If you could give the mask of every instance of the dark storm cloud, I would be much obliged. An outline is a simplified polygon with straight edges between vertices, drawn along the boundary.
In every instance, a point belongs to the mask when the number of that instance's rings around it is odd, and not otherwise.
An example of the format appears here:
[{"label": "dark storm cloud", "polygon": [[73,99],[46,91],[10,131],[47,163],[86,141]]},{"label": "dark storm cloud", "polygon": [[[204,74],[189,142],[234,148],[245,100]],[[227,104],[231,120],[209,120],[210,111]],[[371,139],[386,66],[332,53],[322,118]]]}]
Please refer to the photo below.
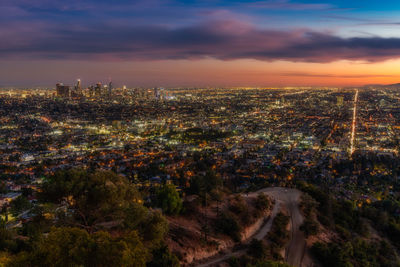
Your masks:
[{"label": "dark storm cloud", "polygon": [[332,34],[305,30],[297,30],[285,31],[258,29],[251,25],[235,21],[214,21],[202,25],[174,28],[159,26],[133,26],[108,23],[81,27],[77,25],[56,25],[52,26],[38,23],[29,25],[17,24],[11,29],[3,29],[3,41],[0,45],[0,57],[67,58],[126,60],[139,59],[150,60],[169,59],[193,59],[209,57],[226,60],[242,59],[304,61],[309,62],[329,62],[339,60],[361,60],[374,62],[400,57],[400,38],[361,37],[347,38],[339,37]]},{"label": "dark storm cloud", "polygon": [[[317,12],[341,6],[339,1],[324,3],[301,1],[277,0],[255,1],[233,0],[210,1],[188,0],[72,0],[68,1],[56,0],[2,0],[0,4],[0,58],[74,59],[133,60],[185,59],[214,58],[225,60],[242,59],[254,59],[267,61],[280,60],[312,62],[329,62],[339,60],[360,60],[374,62],[400,57],[400,38],[383,38],[374,36],[347,38],[341,37],[334,34],[305,29],[278,30],[268,29],[268,23],[264,23],[262,28],[243,21],[251,21],[250,15],[259,10],[281,10],[279,14],[285,14],[286,10],[305,10]],[[238,7],[250,9],[244,18],[239,16]],[[367,20],[357,21],[364,23],[382,23],[382,21]],[[225,8],[232,6],[232,11]]]}]

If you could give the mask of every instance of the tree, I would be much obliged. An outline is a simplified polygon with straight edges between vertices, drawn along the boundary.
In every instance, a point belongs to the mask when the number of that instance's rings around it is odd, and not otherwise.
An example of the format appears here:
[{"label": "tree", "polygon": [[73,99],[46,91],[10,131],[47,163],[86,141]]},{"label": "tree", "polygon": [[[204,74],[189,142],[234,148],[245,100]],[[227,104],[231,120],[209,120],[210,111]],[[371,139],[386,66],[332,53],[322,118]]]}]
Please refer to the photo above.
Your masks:
[{"label": "tree", "polygon": [[31,256],[32,263],[36,266],[42,265],[43,266],[68,266],[87,265],[87,261],[89,257],[89,249],[92,241],[89,234],[84,230],[77,228],[53,228],[50,232],[47,237],[43,238],[38,242],[36,247]]},{"label": "tree", "polygon": [[6,228],[5,223],[5,222],[0,219],[0,251],[11,251],[15,250],[17,245],[16,242],[13,237],[12,232]]},{"label": "tree", "polygon": [[306,218],[303,223],[300,227],[300,230],[303,231],[306,236],[306,237],[315,235],[317,234],[319,230],[319,226],[317,222],[316,222],[310,218]]},{"label": "tree", "polygon": [[281,212],[279,212],[276,216],[272,223],[271,229],[268,235],[269,240],[272,244],[272,245],[276,247],[280,247],[280,248],[284,246],[289,237],[289,234],[286,228],[289,222],[290,217],[285,215]]},{"label": "tree", "polygon": [[265,194],[261,193],[259,193],[255,201],[255,206],[257,210],[263,211],[267,210],[270,206],[270,202],[268,198]]},{"label": "tree", "polygon": [[153,256],[152,260],[147,264],[147,267],[157,267],[161,266],[170,267],[178,267],[180,266],[179,261],[176,256],[169,251],[168,246],[164,245],[160,246],[160,248],[156,249],[152,252]]},{"label": "tree", "polygon": [[194,194],[200,195],[201,196],[205,194],[205,193],[209,193],[217,188],[222,185],[222,179],[218,176],[216,175],[214,171],[210,170],[206,172],[205,176],[196,176],[191,179],[190,184],[190,191]]},{"label": "tree", "polygon": [[111,237],[109,233],[101,231],[93,235],[93,238],[95,245],[89,256],[89,266],[126,266],[139,267],[144,266],[149,258],[148,249],[143,244],[137,232],[132,230],[122,237],[116,238]]},{"label": "tree", "polygon": [[137,207],[136,203],[141,202],[140,195],[134,186],[125,178],[109,171],[100,171],[88,172],[84,170],[76,169],[58,172],[54,176],[48,177],[44,184],[39,198],[43,201],[49,201],[58,204],[66,203],[69,209],[73,211],[72,225],[83,227],[89,231],[93,231],[100,228],[106,222],[116,222],[123,221],[126,216],[126,211],[132,206]]},{"label": "tree", "polygon": [[[58,226],[78,227],[85,230],[90,234],[100,231],[108,231],[115,230],[118,235],[123,236],[127,235],[130,231],[135,230],[147,248],[152,249],[160,245],[168,231],[168,224],[165,218],[160,212],[150,210],[143,206],[140,196],[134,185],[125,178],[108,171],[89,171],[72,169],[58,173],[48,178],[44,185],[40,198],[42,203],[39,207],[43,207],[49,203],[42,204],[48,199],[57,207],[53,213],[56,217]],[[43,222],[43,212],[40,211],[34,218],[38,217],[40,222]]]},{"label": "tree", "polygon": [[250,255],[254,258],[259,259],[264,259],[266,256],[266,247],[262,240],[252,239],[249,246],[248,253]]},{"label": "tree", "polygon": [[132,231],[121,237],[112,237],[108,232],[100,231],[94,234],[90,234],[85,230],[77,228],[57,228],[53,227],[47,236],[41,239],[32,247],[33,251],[29,253],[21,253],[16,256],[13,266],[57,266],[61,267],[78,266],[124,266],[141,267],[145,265],[149,257],[148,253],[136,231]]},{"label": "tree", "polygon": [[0,252],[0,267],[4,267],[9,265],[11,260],[11,255],[6,252]]},{"label": "tree", "polygon": [[21,212],[28,209],[32,206],[28,199],[24,196],[23,195],[19,196],[10,202],[10,209],[11,213],[15,216],[19,214]]},{"label": "tree", "polygon": [[182,200],[179,195],[179,194],[176,190],[175,186],[171,185],[165,185],[156,191],[156,206],[161,208],[162,209],[164,213],[171,215],[176,215],[180,213],[182,209]]},{"label": "tree", "polygon": [[259,261],[252,265],[247,265],[247,267],[291,267],[288,264],[274,261]]},{"label": "tree", "polygon": [[149,248],[153,248],[159,246],[163,240],[168,231],[168,222],[162,214],[158,212],[150,212],[142,222],[138,230],[139,230],[143,238],[143,240]]},{"label": "tree", "polygon": [[218,232],[225,234],[229,236],[235,241],[240,241],[241,236],[240,235],[241,228],[239,223],[235,217],[229,212],[224,212],[222,213],[221,213],[216,222],[216,227]]},{"label": "tree", "polygon": [[8,190],[7,187],[6,183],[4,181],[0,181],[0,194],[4,194],[7,193]]}]

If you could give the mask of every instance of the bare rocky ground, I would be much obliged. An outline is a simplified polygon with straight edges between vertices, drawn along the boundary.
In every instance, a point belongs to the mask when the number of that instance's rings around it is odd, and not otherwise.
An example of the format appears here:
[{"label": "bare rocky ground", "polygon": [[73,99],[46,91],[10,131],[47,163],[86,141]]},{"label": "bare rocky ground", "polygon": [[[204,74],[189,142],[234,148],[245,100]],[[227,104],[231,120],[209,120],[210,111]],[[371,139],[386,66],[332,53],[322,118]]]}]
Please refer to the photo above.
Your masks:
[{"label": "bare rocky ground", "polygon": [[[290,240],[285,248],[284,255],[285,261],[292,266],[314,266],[307,249],[307,241],[303,233],[299,228],[303,222],[303,217],[299,207],[301,191],[294,189],[275,187],[263,189],[245,196],[250,199],[255,197],[259,193],[263,193],[275,200],[272,210],[262,218],[252,224],[247,231],[246,239],[242,243],[246,244],[246,241],[255,238],[260,240],[265,238],[270,230],[273,220],[276,215],[281,209],[285,209],[290,218]],[[246,249],[237,250],[233,250],[234,243],[228,239],[214,239],[216,246],[211,246],[199,247],[197,252],[195,246],[188,248],[186,257],[188,261],[185,263],[200,267],[211,266],[222,266],[223,262],[234,256],[238,257],[246,253]],[[196,228],[189,220],[186,227]],[[199,228],[197,230],[197,238],[201,237]],[[192,240],[193,245],[199,240]],[[194,255],[189,257],[189,254]],[[193,233],[196,231],[190,231]]]},{"label": "bare rocky ground", "polygon": [[[168,217],[170,228],[169,236],[167,243],[169,247],[180,259],[182,266],[193,265],[206,259],[210,259],[229,253],[236,244],[230,237],[222,234],[208,233],[206,243],[204,233],[202,227],[205,223],[212,224],[212,221],[217,218],[219,212],[227,208],[234,196],[230,196],[221,203],[218,203],[218,212],[216,202],[206,208],[198,206],[196,212],[186,215],[174,217]],[[251,239],[257,233],[263,232],[267,233],[265,219],[271,216],[271,212],[276,213],[276,209],[265,211],[259,218],[252,218],[250,224],[242,229],[241,236],[241,242],[244,243]],[[258,194],[241,195],[249,207],[250,212],[254,212],[253,202]]]}]

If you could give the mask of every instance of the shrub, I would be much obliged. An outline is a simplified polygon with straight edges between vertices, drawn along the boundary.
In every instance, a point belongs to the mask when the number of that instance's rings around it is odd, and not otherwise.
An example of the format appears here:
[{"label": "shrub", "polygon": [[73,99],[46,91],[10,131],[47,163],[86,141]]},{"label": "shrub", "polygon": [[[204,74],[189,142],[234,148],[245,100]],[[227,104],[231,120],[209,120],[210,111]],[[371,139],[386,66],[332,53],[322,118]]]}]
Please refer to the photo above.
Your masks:
[{"label": "shrub", "polygon": [[265,194],[261,193],[259,193],[255,201],[255,206],[257,210],[263,211],[267,210],[270,206],[270,202],[268,198]]},{"label": "shrub", "polygon": [[180,213],[182,209],[183,203],[182,205],[182,200],[175,188],[174,186],[170,185],[166,185],[157,190],[156,195],[156,205],[162,209],[164,213],[171,215],[176,215]]},{"label": "shrub", "polygon": [[307,218],[300,227],[300,230],[303,231],[306,236],[306,237],[311,236],[318,234],[319,229],[319,225],[313,220],[309,218]]},{"label": "shrub", "polygon": [[237,220],[232,214],[228,212],[223,212],[219,217],[216,222],[216,227],[218,232],[225,234],[229,236],[235,241],[240,241],[240,231],[241,229],[240,225]]}]

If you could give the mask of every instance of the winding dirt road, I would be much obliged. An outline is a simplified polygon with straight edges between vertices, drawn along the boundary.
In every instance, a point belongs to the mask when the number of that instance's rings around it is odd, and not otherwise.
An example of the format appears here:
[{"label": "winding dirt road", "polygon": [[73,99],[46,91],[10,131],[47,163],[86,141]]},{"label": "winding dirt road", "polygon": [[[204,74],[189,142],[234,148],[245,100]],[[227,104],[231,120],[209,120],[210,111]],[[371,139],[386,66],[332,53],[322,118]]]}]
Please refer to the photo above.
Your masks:
[{"label": "winding dirt road", "polygon": [[[285,206],[289,213],[291,226],[291,237],[289,242],[285,249],[285,261],[292,266],[298,267],[305,266],[302,264],[306,247],[304,235],[299,228],[303,221],[303,217],[300,211],[299,206],[301,193],[298,189],[293,189],[277,187],[270,187],[248,194],[251,196],[255,196],[260,193],[264,193],[275,199],[275,204],[268,220],[253,237],[259,240],[263,240],[270,230],[272,225],[273,220],[282,206]],[[202,267],[213,266],[227,260],[232,257],[239,257],[247,252],[245,248],[236,252],[230,251],[215,258],[210,259],[202,264],[196,265],[198,267]]]},{"label": "winding dirt road", "polygon": [[297,192],[293,192],[293,194],[287,194],[288,200],[286,203],[286,206],[291,219],[290,221],[291,225],[291,237],[290,241],[285,250],[285,260],[289,265],[298,267],[303,266],[303,258],[305,254],[306,246],[306,242],[305,237],[303,232],[299,229],[303,222],[303,217],[301,213],[299,208],[300,196]]}]

